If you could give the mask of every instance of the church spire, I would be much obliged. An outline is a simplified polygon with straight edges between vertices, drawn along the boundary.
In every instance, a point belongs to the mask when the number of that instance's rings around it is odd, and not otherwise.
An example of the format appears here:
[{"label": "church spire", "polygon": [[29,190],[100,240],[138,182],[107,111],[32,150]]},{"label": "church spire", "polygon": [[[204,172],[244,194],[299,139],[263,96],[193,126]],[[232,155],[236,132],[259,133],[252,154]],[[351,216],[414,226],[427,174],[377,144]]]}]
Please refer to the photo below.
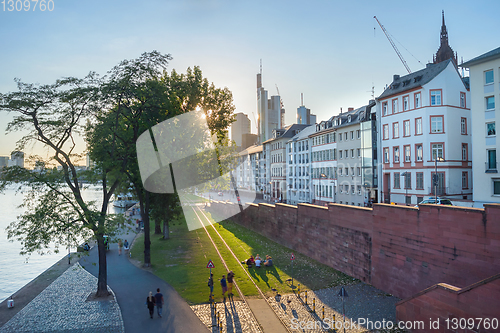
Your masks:
[{"label": "church spire", "polygon": [[455,64],[457,64],[457,56],[449,45],[447,29],[445,24],[444,11],[443,9],[442,14],[442,23],[440,37],[440,46],[436,54],[433,58],[433,63],[438,63],[447,60],[451,58],[455,61]]}]

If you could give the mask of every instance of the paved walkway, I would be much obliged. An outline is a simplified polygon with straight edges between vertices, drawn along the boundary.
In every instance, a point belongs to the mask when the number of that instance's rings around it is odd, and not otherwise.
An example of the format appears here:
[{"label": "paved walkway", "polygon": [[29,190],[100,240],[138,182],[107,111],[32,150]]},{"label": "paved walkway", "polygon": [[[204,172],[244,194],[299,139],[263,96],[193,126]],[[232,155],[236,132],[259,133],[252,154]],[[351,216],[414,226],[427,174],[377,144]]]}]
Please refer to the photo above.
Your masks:
[{"label": "paved walkway", "polygon": [[[125,253],[119,256],[117,243],[111,243],[107,256],[108,286],[115,292],[118,303],[121,309],[125,328],[125,332],[177,332],[206,332],[207,329],[189,306],[170,285],[151,273],[134,266],[129,260]],[[163,307],[162,319],[155,314],[154,319],[150,319],[148,310],[145,303],[150,290],[155,294],[158,287],[164,296],[165,303]],[[89,256],[81,259],[80,264],[93,275],[97,277],[98,271],[97,247],[88,252]],[[118,236],[131,242],[135,236],[135,232]]]},{"label": "paved walkway", "polygon": [[101,332],[118,333],[124,333],[123,322],[119,307],[113,297],[108,300],[93,301],[87,297],[96,290],[97,279],[82,268],[78,263],[69,268],[59,277],[0,328],[0,333],[21,332],[64,332],[97,333]]}]

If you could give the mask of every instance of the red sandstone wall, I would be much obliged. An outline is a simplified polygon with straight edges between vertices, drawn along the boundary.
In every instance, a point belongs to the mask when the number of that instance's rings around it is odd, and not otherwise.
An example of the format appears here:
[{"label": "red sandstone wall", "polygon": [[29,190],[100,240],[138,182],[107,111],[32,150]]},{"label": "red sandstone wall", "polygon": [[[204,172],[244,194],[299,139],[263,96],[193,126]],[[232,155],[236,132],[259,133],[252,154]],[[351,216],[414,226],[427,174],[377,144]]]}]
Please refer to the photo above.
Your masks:
[{"label": "red sandstone wall", "polygon": [[[415,332],[449,332],[453,331],[458,332],[500,332],[500,293],[500,273],[487,279],[470,286],[462,289],[447,285],[442,284],[434,286],[409,299],[399,302],[396,307],[397,317],[399,321],[422,321],[425,329],[413,330]],[[490,325],[485,325],[479,326],[480,321],[475,318],[489,318]],[[474,318],[475,322],[459,322],[461,318],[469,319]],[[473,331],[462,329],[474,327]],[[495,317],[497,321],[491,321]],[[435,324],[431,326],[431,321]]]},{"label": "red sandstone wall", "polygon": [[[438,283],[447,283],[461,288],[487,278],[500,272],[500,205],[487,205],[485,209],[449,207],[423,206],[419,209],[402,206],[376,204],[373,209],[334,204],[329,205],[328,208],[299,203],[298,207],[280,204],[275,205],[261,204],[248,207],[244,212],[233,217],[233,220],[273,240],[401,298],[407,298]],[[224,210],[227,204],[215,204]]]}]

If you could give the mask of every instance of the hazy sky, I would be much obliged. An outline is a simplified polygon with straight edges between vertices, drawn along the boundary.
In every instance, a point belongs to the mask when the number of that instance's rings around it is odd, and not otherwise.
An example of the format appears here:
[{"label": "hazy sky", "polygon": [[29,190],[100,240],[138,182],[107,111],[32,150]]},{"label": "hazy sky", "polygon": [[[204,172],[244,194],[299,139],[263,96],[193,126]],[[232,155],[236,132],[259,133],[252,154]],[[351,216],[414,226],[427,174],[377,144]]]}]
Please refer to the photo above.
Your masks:
[{"label": "hazy sky", "polygon": [[[261,58],[263,65],[263,86],[274,95],[278,85],[286,110],[286,124],[295,122],[297,108],[300,104],[300,94],[304,92],[304,103],[320,121],[339,113],[340,108],[357,107],[367,104],[374,84],[376,96],[381,94],[385,85],[391,83],[393,74],[407,74],[405,69],[373,16],[376,15],[392,36],[412,71],[422,69],[438,49],[441,24],[441,10],[445,10],[445,18],[451,46],[465,61],[498,47],[500,1],[382,1],[252,1],[180,0],[173,1],[87,0],[53,0],[53,11],[10,11],[6,0],[5,10],[0,3],[0,92],[16,91],[15,78],[21,78],[24,82],[48,84],[64,76],[84,77],[90,70],[103,74],[124,59],[136,58],[143,52],[155,50],[174,56],[168,68],[183,72],[187,67],[199,65],[205,76],[219,87],[227,86],[233,93],[236,112],[248,113],[255,133],[254,115],[256,111],[256,76]],[[3,135],[11,116],[0,113],[0,155],[10,155],[20,134]]]}]

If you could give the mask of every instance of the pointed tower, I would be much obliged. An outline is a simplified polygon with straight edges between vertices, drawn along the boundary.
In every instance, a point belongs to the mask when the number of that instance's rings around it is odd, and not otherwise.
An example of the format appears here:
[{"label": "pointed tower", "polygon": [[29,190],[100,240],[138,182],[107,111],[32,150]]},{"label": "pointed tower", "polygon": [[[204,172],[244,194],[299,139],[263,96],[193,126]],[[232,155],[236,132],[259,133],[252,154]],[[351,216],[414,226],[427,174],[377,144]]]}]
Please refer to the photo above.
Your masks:
[{"label": "pointed tower", "polygon": [[444,9],[442,12],[442,24],[440,36],[440,46],[437,52],[433,57],[433,63],[435,64],[447,60],[451,58],[454,60],[455,64],[457,64],[457,55],[452,49],[449,45],[448,39],[448,35],[445,23],[444,14]]}]

